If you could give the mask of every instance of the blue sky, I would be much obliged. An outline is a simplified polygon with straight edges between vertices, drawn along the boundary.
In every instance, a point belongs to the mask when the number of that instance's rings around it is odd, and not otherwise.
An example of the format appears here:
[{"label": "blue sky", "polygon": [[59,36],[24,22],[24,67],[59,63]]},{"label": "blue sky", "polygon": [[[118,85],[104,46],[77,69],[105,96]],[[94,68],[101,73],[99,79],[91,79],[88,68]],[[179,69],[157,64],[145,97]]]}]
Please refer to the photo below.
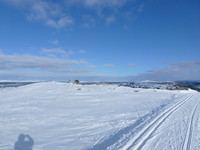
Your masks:
[{"label": "blue sky", "polygon": [[62,0],[58,1],[54,0],[0,0],[0,80],[72,80],[76,79],[91,81],[126,81],[149,80],[200,80],[200,0],[108,0]]}]

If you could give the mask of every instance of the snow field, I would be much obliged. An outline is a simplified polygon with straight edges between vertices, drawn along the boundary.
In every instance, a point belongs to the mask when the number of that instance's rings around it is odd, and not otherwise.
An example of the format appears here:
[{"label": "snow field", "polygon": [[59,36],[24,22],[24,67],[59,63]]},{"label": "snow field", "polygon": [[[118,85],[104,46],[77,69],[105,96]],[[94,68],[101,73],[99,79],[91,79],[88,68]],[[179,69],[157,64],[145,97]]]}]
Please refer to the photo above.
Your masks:
[{"label": "snow field", "polygon": [[[137,143],[144,143],[140,147],[145,149],[147,144],[151,148],[156,146],[159,149],[163,140],[159,140],[164,136],[162,131],[166,131],[164,124],[166,123],[170,125],[170,121],[166,122],[168,118],[172,117],[174,121],[178,118],[180,120],[185,114],[180,112],[180,116],[173,117],[172,107],[174,107],[173,111],[182,104],[184,99],[192,99],[193,103],[186,102],[188,107],[181,107],[184,111],[186,115],[189,114],[188,118],[192,125],[187,129],[188,124],[182,121],[177,121],[182,123],[183,128],[177,129],[176,132],[181,132],[186,129],[187,137],[193,136],[192,140],[185,142],[186,148],[190,142],[194,144],[190,147],[199,148],[199,134],[190,134],[193,129],[199,124],[198,116],[189,113],[197,114],[198,108],[191,110],[198,100],[197,92],[191,91],[175,91],[143,89],[135,89],[127,87],[120,87],[116,85],[78,85],[55,82],[45,82],[41,83],[37,83],[16,88],[6,88],[0,92],[0,150],[12,150],[14,144],[17,140],[18,135],[22,133],[30,135],[34,140],[34,145],[33,150],[79,150],[100,148],[111,149],[126,149],[126,145],[129,143],[128,148],[134,148]],[[136,135],[143,133],[135,144],[132,142]],[[166,144],[166,147],[174,145],[175,146],[183,144],[182,140],[178,140],[178,144]],[[135,125],[140,119],[145,121],[141,121],[142,126],[138,123],[139,128],[135,130]],[[199,132],[199,127],[194,129]],[[160,141],[156,145],[155,141]],[[185,136],[180,135],[181,139]],[[154,132],[148,132],[149,129]],[[152,126],[148,128],[150,123]],[[173,128],[172,124],[169,128]],[[145,133],[145,128],[148,129]],[[191,96],[196,98],[189,98]],[[170,135],[172,133],[166,132]],[[158,121],[155,121],[157,117]],[[171,110],[170,112],[166,110]]]}]

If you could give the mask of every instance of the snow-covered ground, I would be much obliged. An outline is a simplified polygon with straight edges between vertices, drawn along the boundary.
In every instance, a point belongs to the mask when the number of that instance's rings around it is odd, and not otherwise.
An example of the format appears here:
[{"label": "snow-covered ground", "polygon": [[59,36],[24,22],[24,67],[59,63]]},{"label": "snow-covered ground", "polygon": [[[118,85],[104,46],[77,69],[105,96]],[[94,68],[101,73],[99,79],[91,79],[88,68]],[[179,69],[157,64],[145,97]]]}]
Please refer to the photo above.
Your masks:
[{"label": "snow-covered ground", "polygon": [[78,85],[55,82],[44,82],[42,83],[37,83],[15,88],[6,88],[0,91],[0,150],[13,150],[18,137],[21,133],[30,135],[34,141],[33,150],[105,150],[103,149],[115,150],[119,149],[124,150],[128,149],[159,150],[200,150],[200,103],[200,94],[195,91],[175,91],[148,89],[137,89],[113,85]]}]

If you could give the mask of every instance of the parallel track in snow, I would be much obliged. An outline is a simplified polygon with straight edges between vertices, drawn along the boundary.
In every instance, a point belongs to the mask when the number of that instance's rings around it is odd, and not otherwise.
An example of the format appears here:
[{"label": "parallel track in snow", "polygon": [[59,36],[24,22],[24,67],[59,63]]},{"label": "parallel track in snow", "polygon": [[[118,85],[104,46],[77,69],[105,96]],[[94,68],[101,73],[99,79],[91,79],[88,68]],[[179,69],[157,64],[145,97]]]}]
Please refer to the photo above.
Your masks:
[{"label": "parallel track in snow", "polygon": [[152,135],[163,122],[174,112],[179,108],[185,103],[190,100],[192,96],[190,95],[184,99],[171,107],[159,115],[148,125],[144,128],[135,136],[120,150],[140,150],[151,137]]},{"label": "parallel track in snow", "polygon": [[186,136],[184,141],[183,148],[181,149],[186,150],[190,150],[191,148],[191,143],[193,128],[193,122],[196,111],[200,102],[200,101],[198,101],[191,114],[190,119],[187,130]]}]

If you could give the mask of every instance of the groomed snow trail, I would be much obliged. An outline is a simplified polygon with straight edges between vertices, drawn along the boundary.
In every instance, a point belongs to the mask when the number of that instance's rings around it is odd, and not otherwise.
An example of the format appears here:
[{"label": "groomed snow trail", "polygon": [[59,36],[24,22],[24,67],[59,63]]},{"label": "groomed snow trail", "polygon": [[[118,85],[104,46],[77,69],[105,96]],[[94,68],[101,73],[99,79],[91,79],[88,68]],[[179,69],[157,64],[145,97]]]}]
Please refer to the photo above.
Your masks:
[{"label": "groomed snow trail", "polygon": [[[192,97],[190,96],[188,96],[188,97],[176,104],[167,110],[165,112],[161,114],[154,120],[148,125],[136,136],[130,141],[129,142],[124,148],[121,149],[123,150],[130,149],[134,144],[134,149],[138,149],[137,150],[142,148],[143,146],[148,140],[155,131],[169,116],[180,107]],[[135,144],[136,143],[138,144]]]},{"label": "groomed snow trail", "polygon": [[195,115],[200,102],[198,99],[196,106],[194,108],[190,117],[190,122],[189,120],[187,132],[184,142],[183,150],[190,150],[191,148],[191,143],[192,137],[193,127],[194,117]]},{"label": "groomed snow trail", "polygon": [[[136,135],[120,150],[142,150],[140,149],[149,150],[153,149],[156,150],[168,149],[173,150],[192,150],[192,140],[196,140],[193,136],[193,130],[197,128],[194,124],[195,120],[193,120],[199,118],[194,116],[199,116],[199,112],[196,111],[199,110],[200,97],[199,99],[200,95],[199,93],[196,94],[191,96],[191,95],[187,97],[159,115],[147,125]],[[179,132],[172,132],[174,133],[170,134],[167,133],[171,132],[169,127],[174,128],[173,130],[177,131]],[[180,125],[181,126],[176,126],[177,124],[176,119]]]}]

